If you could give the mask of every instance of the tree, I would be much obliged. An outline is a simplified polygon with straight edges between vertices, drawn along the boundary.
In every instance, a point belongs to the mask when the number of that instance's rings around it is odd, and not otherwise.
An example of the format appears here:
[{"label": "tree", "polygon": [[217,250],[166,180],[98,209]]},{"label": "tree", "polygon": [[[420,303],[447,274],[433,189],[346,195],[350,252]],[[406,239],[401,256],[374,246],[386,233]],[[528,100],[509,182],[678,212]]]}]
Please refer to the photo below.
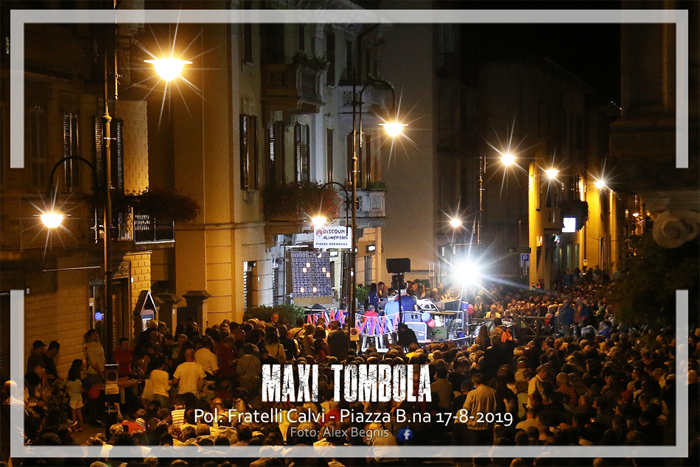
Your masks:
[{"label": "tree", "polygon": [[611,286],[611,300],[618,311],[617,316],[620,322],[628,324],[670,325],[675,323],[676,307],[676,290],[685,289],[689,291],[690,322],[698,320],[700,269],[699,265],[700,251],[700,241],[696,239],[674,249],[666,249],[656,244],[650,231],[640,238],[635,250],[636,254],[625,260],[620,278],[615,280]]}]

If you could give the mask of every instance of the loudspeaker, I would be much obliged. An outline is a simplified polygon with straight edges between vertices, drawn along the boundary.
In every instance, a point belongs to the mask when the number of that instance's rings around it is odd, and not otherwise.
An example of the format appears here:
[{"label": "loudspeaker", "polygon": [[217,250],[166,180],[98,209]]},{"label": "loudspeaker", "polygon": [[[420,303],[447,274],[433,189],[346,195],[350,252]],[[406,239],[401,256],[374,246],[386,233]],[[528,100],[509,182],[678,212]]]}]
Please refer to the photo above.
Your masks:
[{"label": "loudspeaker", "polygon": [[391,274],[396,274],[403,273],[411,271],[410,262],[410,258],[394,258],[392,259],[386,259],[387,272]]},{"label": "loudspeaker", "polygon": [[416,336],[418,341],[423,341],[427,340],[428,331],[427,324],[420,322],[421,323],[415,322],[406,322],[407,327],[413,330]]}]

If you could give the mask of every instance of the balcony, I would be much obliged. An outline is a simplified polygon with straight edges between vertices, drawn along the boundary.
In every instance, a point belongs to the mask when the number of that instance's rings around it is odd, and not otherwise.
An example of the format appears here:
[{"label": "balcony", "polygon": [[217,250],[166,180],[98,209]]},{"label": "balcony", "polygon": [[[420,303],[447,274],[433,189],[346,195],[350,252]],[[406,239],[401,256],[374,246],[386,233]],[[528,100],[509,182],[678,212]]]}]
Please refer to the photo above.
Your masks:
[{"label": "balcony", "polygon": [[167,221],[159,220],[154,216],[148,214],[140,213],[137,208],[130,208],[127,212],[115,214],[117,229],[117,234],[115,240],[122,242],[132,242],[137,245],[171,244],[174,243],[174,221]]},{"label": "balcony", "polygon": [[[356,214],[357,226],[360,228],[366,228],[379,227],[383,226],[386,214],[385,209],[385,192],[372,190],[357,190],[357,209]],[[340,211],[339,218],[345,218],[345,210],[343,205]]]},{"label": "balcony", "polygon": [[546,231],[555,231],[560,232],[562,228],[562,221],[559,208],[547,208],[543,207],[541,210],[542,222],[543,229]]},{"label": "balcony", "polygon": [[318,113],[324,104],[321,93],[321,75],[323,71],[300,64],[289,63],[291,64],[268,64],[262,66],[262,101],[273,110],[281,110],[299,114],[305,114]]}]

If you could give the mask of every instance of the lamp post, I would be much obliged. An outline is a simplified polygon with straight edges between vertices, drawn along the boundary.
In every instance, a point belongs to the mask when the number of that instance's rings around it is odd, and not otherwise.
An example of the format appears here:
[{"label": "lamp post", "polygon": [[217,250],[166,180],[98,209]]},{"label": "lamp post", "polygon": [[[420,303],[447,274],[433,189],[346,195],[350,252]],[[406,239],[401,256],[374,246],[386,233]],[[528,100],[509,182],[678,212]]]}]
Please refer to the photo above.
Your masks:
[{"label": "lamp post", "polygon": [[[394,88],[391,84],[384,80],[372,79],[363,86],[359,94],[359,101],[355,99],[355,84],[353,84],[353,100],[352,104],[353,108],[353,129],[352,134],[353,142],[352,165],[352,170],[350,178],[350,183],[352,187],[352,214],[351,221],[352,225],[351,238],[350,269],[350,279],[351,281],[349,297],[350,303],[350,323],[351,327],[355,325],[356,304],[355,299],[356,275],[355,276],[357,248],[357,234],[356,230],[357,218],[357,188],[358,154],[361,156],[362,144],[362,97],[364,92],[368,86],[382,85],[390,90],[392,95],[392,107],[389,114],[394,113],[396,108],[396,101]],[[389,136],[394,137],[398,136],[402,131],[405,125],[395,121],[383,123],[385,130]],[[359,129],[359,146],[358,143],[358,127]]]},{"label": "lamp post", "polygon": [[[338,185],[345,193],[345,218],[346,236],[347,234],[347,229],[350,228],[349,221],[349,205],[351,201],[350,195],[346,187],[340,183],[332,181],[328,182],[321,186],[321,193],[327,187],[333,185]],[[322,208],[322,204],[319,208],[319,213],[311,218],[312,223],[316,227],[321,227],[327,223],[328,219],[320,210]],[[343,288],[346,289],[344,296],[349,297],[346,283],[344,282]]]},{"label": "lamp post", "polygon": [[[113,77],[114,101],[118,100],[118,69],[116,49],[114,44],[108,52],[110,42],[108,35],[111,29],[107,28],[104,32],[102,43],[103,49],[103,76],[104,80],[103,97],[103,162],[104,172],[103,183],[100,183],[99,175],[95,167],[90,161],[78,156],[64,157],[55,164],[51,171],[48,191],[50,198],[53,191],[53,181],[56,170],[64,162],[70,160],[77,160],[86,163],[90,168],[94,176],[93,191],[102,197],[103,223],[103,263],[104,285],[104,310],[105,334],[104,338],[105,356],[107,362],[113,362],[114,340],[114,320],[112,296],[112,277],[111,244],[112,240],[111,231],[112,218],[111,179],[111,124],[112,118],[109,111],[109,100],[110,80],[109,59],[113,60]],[[179,75],[184,65],[192,62],[175,59],[145,60],[149,63],[153,63],[159,76],[166,81],[170,81]],[[42,214],[41,219],[47,228],[59,228],[65,216],[58,211]],[[111,31],[116,39],[117,31],[114,27]]]}]

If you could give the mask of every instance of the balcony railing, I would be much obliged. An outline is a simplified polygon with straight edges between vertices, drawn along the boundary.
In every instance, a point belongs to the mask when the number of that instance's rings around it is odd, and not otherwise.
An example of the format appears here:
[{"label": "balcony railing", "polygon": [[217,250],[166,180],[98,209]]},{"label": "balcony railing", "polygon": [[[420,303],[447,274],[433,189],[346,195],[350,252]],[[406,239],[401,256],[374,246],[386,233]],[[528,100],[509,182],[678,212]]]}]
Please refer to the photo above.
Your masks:
[{"label": "balcony railing", "polygon": [[121,241],[133,242],[137,244],[174,243],[174,221],[165,221],[159,220],[153,216],[141,213],[135,208],[131,208],[129,212],[116,214],[117,235],[116,240]]},{"label": "balcony railing", "polygon": [[262,74],[263,100],[275,110],[287,110],[296,113],[318,113],[323,104],[321,90],[321,77],[322,71],[298,64],[269,64],[263,65]]}]

